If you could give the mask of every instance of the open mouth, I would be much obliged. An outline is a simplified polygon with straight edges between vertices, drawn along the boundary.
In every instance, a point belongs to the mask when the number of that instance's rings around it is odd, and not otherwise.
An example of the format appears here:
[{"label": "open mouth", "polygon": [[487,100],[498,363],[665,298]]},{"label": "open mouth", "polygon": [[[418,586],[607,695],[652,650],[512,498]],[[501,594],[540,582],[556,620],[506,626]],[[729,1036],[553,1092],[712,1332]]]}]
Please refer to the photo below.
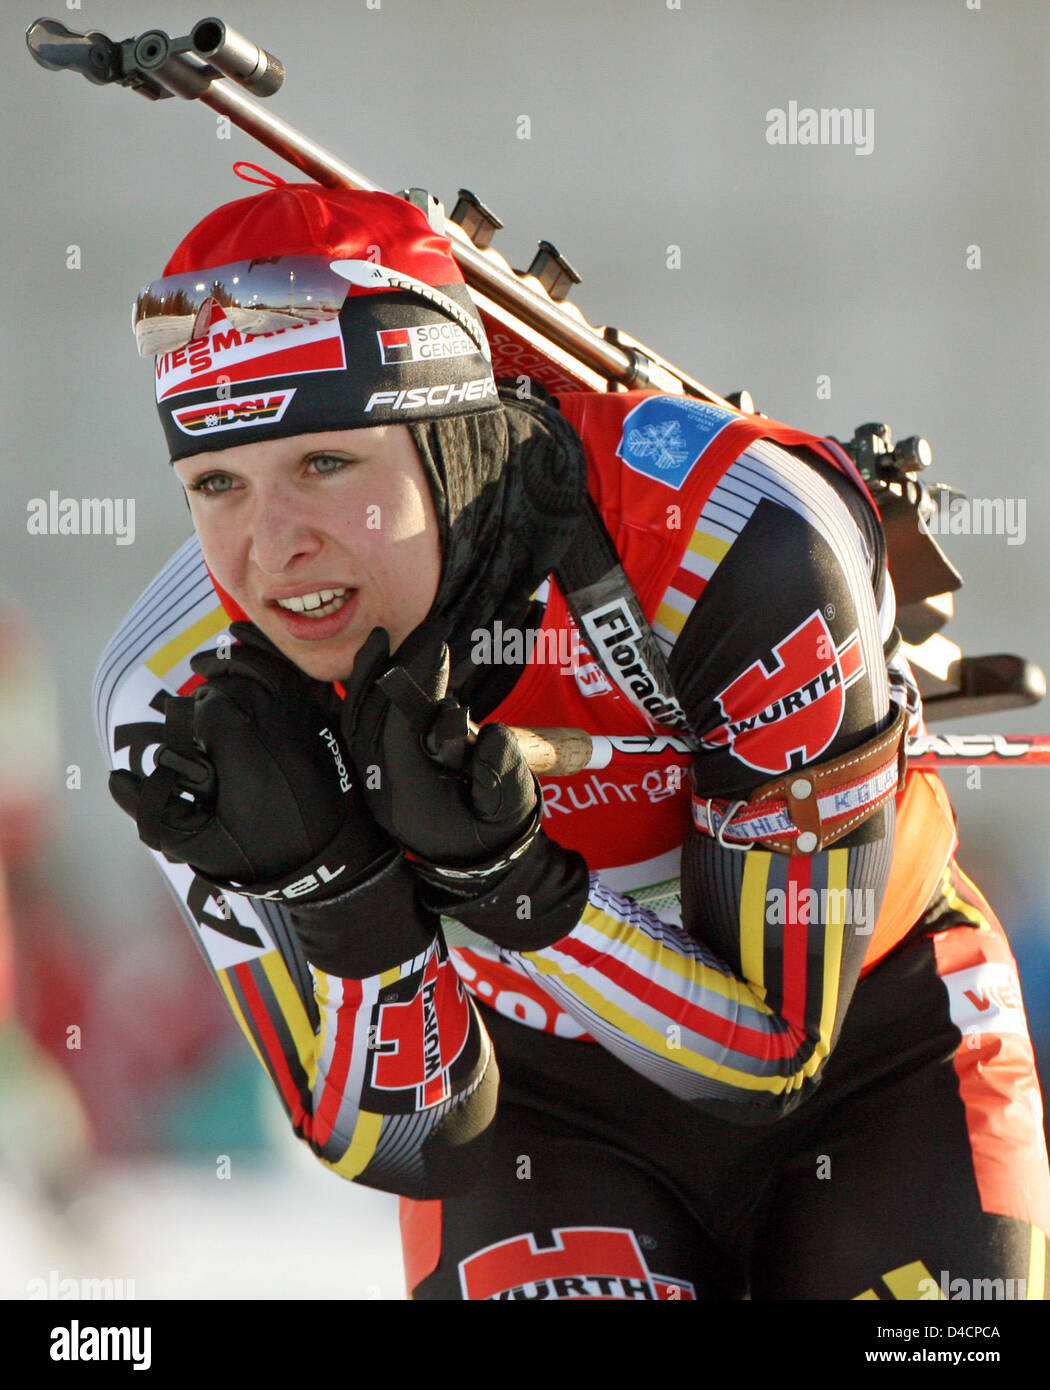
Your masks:
[{"label": "open mouth", "polygon": [[294,614],[315,618],[327,616],[339,610],[346,602],[351,590],[343,589],[322,589],[315,592],[289,598],[276,600],[276,605]]}]

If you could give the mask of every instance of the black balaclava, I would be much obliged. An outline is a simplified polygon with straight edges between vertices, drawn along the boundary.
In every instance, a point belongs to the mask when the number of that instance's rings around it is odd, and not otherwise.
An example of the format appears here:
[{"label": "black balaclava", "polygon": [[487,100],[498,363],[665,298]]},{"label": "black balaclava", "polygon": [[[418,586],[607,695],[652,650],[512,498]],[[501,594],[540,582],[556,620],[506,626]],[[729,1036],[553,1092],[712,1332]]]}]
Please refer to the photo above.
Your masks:
[{"label": "black balaclava", "polygon": [[503,408],[493,412],[417,422],[409,426],[434,497],[441,533],[442,573],[437,596],[427,620],[447,628],[453,668],[452,688],[471,697],[473,711],[480,716],[497,703],[518,673],[512,669],[475,669],[469,658],[473,633],[500,618],[506,626],[523,626],[537,617],[529,598],[565,553],[577,532],[586,494],[586,469],[579,435],[552,404],[535,396],[521,401],[512,390],[501,389]]}]

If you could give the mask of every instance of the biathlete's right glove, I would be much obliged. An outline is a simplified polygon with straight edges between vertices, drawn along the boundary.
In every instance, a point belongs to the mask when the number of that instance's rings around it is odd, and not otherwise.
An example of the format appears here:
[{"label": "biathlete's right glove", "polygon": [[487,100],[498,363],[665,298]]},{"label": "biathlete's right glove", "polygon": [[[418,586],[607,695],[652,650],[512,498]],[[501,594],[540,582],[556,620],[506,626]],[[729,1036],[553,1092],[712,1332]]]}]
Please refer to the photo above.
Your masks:
[{"label": "biathlete's right glove", "polygon": [[357,656],[343,705],[342,726],[374,819],[409,851],[409,863],[424,885],[423,901],[509,950],[539,950],[567,935],[577,923],[589,896],[589,875],[584,858],[547,837],[542,828],[542,793],[509,728],[498,724],[483,725],[473,742],[467,710],[448,694],[449,654],[440,631],[426,626],[416,629],[391,657],[387,631],[375,628]]},{"label": "biathlete's right glove", "polygon": [[141,840],[171,860],[188,863],[205,881],[222,890],[282,902],[288,905],[307,958],[328,973],[361,978],[405,961],[426,948],[436,932],[436,918],[418,903],[413,877],[405,867],[400,847],[374,822],[353,784],[352,764],[339,734],[337,702],[331,689],[307,677],[250,624],[237,623],[230,630],[239,643],[226,658],[214,652],[195,656],[190,665],[206,682],[186,697],[168,697],[162,739],[149,777],[114,770],[109,782],[112,797],[136,822]]}]

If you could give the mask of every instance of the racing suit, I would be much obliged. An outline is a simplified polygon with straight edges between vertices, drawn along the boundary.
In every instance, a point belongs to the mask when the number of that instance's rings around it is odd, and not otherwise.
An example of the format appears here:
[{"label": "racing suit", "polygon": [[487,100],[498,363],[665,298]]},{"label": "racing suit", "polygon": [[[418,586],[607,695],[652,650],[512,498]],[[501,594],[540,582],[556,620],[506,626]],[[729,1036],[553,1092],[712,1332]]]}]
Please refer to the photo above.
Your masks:
[{"label": "racing suit", "polygon": [[[555,582],[542,587],[526,652],[501,648],[495,627],[479,660],[516,667],[512,689],[492,707],[472,702],[474,717],[521,725],[567,725],[621,740],[609,766],[544,782],[544,829],[584,855],[592,875],[587,906],[572,933],[535,951],[496,948],[466,910],[419,955],[370,979],[347,978],[306,964],[287,910],[278,903],[219,894],[187,867],[158,858],[235,1016],[274,1083],[297,1134],[341,1176],[401,1194],[408,1287],[417,1298],[948,1297],[952,1278],[1022,1280],[1025,1297],[1042,1297],[1050,1200],[1039,1091],[1012,959],[996,918],[955,864],[955,824],[940,780],[918,772],[827,850],[790,856],[725,834],[732,810],[775,774],[815,768],[873,739],[903,703],[919,727],[918,690],[894,646],[894,601],[878,519],[837,450],[786,427],[651,393],[563,396],[559,407],[584,441],[589,489],[668,664],[681,720],[643,698],[651,684],[615,604],[581,635]],[[113,765],[143,772],[161,733],[162,691],[185,694],[197,683],[188,663],[238,616],[221,603],[193,539],[146,590],[107,649],[95,681],[100,730]],[[675,777],[683,730],[699,741],[690,781]]]}]

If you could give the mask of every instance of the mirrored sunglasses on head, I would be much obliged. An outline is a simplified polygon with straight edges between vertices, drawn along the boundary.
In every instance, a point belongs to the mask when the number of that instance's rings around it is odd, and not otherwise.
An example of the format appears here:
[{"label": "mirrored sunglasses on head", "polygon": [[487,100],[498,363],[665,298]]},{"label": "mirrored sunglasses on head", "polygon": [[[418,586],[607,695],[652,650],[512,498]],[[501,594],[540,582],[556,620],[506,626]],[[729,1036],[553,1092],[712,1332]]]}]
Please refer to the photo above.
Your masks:
[{"label": "mirrored sunglasses on head", "polygon": [[156,280],[141,291],[133,305],[132,324],[140,356],[169,353],[209,334],[212,324],[224,320],[241,333],[266,333],[337,318],[351,287],[398,290],[414,295],[456,322],[488,359],[489,350],[481,324],[451,298],[414,277],[370,261],[309,256],[281,256],[242,261],[197,272],[185,272]]}]

